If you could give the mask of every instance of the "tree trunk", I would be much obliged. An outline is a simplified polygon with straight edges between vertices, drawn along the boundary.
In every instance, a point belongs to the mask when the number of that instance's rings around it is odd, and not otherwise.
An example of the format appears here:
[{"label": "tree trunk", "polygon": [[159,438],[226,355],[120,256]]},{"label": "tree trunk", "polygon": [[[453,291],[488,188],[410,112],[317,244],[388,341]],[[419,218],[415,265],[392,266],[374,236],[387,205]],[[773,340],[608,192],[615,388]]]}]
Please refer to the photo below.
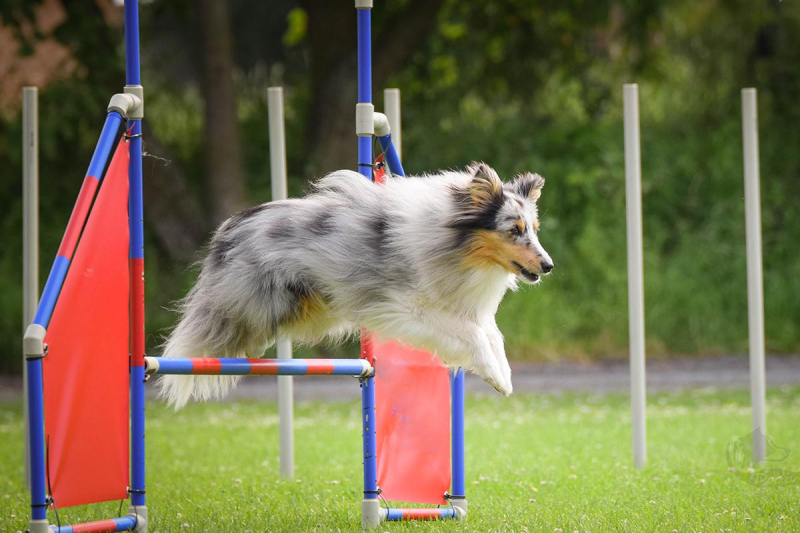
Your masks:
[{"label": "tree trunk", "polygon": [[195,196],[189,188],[182,170],[177,164],[170,164],[173,159],[168,151],[153,134],[145,123],[143,130],[144,151],[143,169],[145,217],[156,238],[161,249],[172,259],[184,263],[190,263],[195,259],[197,251],[207,237],[207,226],[204,220],[203,211]]},{"label": "tree trunk", "polygon": [[246,206],[245,184],[241,160],[241,144],[238,125],[229,7],[227,0],[201,0],[198,5],[202,35],[203,89],[205,100],[205,130],[207,154],[207,189],[210,211],[210,222],[215,225]]}]

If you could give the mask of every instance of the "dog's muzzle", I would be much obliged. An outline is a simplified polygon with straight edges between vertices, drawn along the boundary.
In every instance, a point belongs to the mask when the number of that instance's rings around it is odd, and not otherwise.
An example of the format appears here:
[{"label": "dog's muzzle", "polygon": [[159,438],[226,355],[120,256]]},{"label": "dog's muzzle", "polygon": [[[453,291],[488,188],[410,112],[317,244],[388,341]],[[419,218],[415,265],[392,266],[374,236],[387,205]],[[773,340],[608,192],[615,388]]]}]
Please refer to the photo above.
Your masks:
[{"label": "dog's muzzle", "polygon": [[[518,269],[517,274],[527,281],[533,283],[537,283],[540,279],[540,275],[539,275],[524,268],[523,266],[516,262],[513,262],[513,265]],[[552,269],[552,265],[548,263],[549,269],[545,270],[544,265],[542,265],[542,269],[546,275]]]}]

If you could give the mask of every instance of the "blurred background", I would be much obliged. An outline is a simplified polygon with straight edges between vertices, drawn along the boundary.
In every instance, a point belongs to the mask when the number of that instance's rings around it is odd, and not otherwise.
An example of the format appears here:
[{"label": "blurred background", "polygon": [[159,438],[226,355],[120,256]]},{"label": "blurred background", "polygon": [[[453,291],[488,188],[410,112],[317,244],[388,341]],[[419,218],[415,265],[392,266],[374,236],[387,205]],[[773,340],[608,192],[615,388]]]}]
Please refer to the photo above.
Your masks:
[{"label": "blurred background", "polygon": [[[650,357],[744,353],[747,349],[747,326],[740,88],[750,85],[759,89],[766,331],[767,351],[781,353],[800,351],[800,209],[800,4],[795,0],[564,1],[555,3],[526,0],[378,0],[373,11],[374,97],[380,111],[384,86],[402,89],[404,166],[413,174],[485,160],[505,176],[534,170],[548,179],[540,204],[542,241],[557,265],[542,285],[507,295],[497,316],[512,360],[625,358],[627,352],[627,305],[622,108],[622,83],[639,82],[641,108],[647,349]],[[192,268],[215,226],[240,208],[270,200],[267,87],[285,86],[290,195],[302,196],[310,180],[340,168],[355,168],[356,145],[354,132],[356,18],[352,0],[319,0],[251,2],[240,0],[151,0],[140,7],[145,96],[145,205],[148,351],[154,353],[176,317],[168,308],[191,287],[196,271]],[[22,324],[22,222],[21,87],[34,84],[40,88],[41,284],[46,279],[104,119],[107,102],[125,83],[121,1],[4,0],[0,5],[0,237],[0,373],[20,372]],[[303,355],[355,355],[353,346],[304,348]]]}]

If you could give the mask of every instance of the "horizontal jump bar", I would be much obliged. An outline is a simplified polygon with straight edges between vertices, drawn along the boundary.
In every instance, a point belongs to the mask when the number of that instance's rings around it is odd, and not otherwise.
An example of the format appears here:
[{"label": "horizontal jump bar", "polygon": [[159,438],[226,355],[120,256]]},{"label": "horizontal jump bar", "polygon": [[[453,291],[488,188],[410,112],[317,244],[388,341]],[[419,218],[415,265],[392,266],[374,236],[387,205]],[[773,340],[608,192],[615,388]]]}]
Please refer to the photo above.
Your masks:
[{"label": "horizontal jump bar", "polygon": [[94,533],[105,532],[128,531],[133,530],[136,526],[138,518],[134,515],[127,515],[129,516],[79,524],[58,526],[54,525],[50,525],[50,531],[54,533]]},{"label": "horizontal jump bar", "polygon": [[363,359],[276,359],[210,358],[154,357],[145,357],[146,374],[202,375],[340,375],[366,377],[373,375],[373,369],[369,362]]},{"label": "horizontal jump bar", "polygon": [[385,520],[390,521],[410,521],[414,520],[425,521],[434,520],[455,519],[459,518],[458,512],[452,508],[388,508]]}]

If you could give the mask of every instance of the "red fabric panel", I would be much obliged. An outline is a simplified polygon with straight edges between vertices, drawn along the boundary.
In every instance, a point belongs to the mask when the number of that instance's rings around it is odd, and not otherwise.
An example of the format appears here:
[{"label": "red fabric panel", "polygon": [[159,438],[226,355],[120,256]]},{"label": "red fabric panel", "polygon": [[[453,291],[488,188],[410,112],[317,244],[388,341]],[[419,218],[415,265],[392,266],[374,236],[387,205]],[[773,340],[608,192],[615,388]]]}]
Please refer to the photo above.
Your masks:
[{"label": "red fabric panel", "polygon": [[128,266],[129,239],[128,224],[128,145],[120,141],[88,220],[55,308],[45,341],[50,349],[44,360],[44,387],[46,434],[49,448],[49,477],[56,506],[63,507],[125,498],[129,479],[129,293]]},{"label": "red fabric panel", "polygon": [[384,183],[386,179],[386,170],[385,166],[381,164],[384,159],[384,155],[382,152],[375,160],[375,165],[373,172],[374,181],[380,184]]},{"label": "red fabric panel", "polygon": [[96,177],[86,176],[80,190],[70,218],[61,241],[57,254],[71,260],[71,259],[85,222],[97,189],[99,185],[99,181]]},{"label": "red fabric panel", "polygon": [[386,500],[436,504],[446,504],[444,493],[449,490],[451,478],[450,451],[450,395],[449,370],[427,352],[394,342],[381,343],[374,338],[378,467],[378,484]]},{"label": "red fabric panel", "polygon": [[374,358],[373,343],[372,334],[368,332],[365,328],[361,328],[360,343],[360,359],[366,359],[368,363],[372,366],[374,365]]}]

